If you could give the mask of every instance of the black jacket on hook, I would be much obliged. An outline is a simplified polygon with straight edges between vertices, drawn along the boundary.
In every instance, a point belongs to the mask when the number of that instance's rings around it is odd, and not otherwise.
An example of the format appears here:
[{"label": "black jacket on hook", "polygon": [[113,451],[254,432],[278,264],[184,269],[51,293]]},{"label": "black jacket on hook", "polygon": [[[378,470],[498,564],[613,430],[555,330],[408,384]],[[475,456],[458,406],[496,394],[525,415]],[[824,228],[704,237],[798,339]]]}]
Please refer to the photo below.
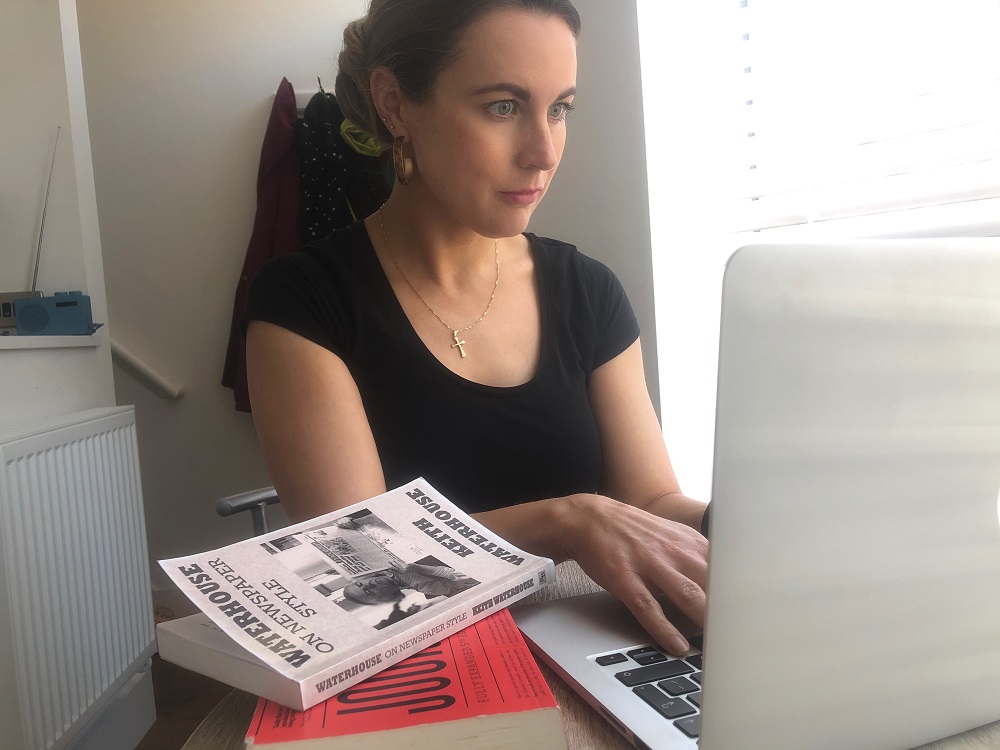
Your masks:
[{"label": "black jacket on hook", "polygon": [[345,119],[334,95],[321,90],[311,98],[304,112],[298,135],[297,151],[301,167],[301,235],[304,244],[323,237],[373,213],[385,202],[391,190],[391,182],[386,179],[385,160],[357,153],[341,136],[341,127]]}]

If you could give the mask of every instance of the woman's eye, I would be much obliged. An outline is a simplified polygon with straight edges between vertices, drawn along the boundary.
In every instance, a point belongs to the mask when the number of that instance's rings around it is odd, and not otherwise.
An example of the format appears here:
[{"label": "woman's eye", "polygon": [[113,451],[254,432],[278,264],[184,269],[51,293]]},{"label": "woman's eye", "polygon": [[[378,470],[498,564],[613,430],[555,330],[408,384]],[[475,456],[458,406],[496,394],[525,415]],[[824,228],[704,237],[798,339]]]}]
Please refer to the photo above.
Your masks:
[{"label": "woman's eye", "polygon": [[561,102],[552,105],[549,109],[549,117],[554,120],[561,120],[565,119],[573,108],[572,104],[565,102]]},{"label": "woman's eye", "polygon": [[494,115],[500,117],[509,117],[515,112],[515,102],[512,100],[504,100],[502,101],[495,102],[489,105],[489,111]]}]

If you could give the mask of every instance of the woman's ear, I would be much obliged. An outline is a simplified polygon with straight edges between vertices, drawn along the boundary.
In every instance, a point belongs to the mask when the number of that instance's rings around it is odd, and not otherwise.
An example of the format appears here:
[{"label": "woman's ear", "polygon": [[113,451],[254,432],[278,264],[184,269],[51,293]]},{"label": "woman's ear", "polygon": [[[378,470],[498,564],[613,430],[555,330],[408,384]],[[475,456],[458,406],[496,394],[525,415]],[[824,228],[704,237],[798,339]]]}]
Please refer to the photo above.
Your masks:
[{"label": "woman's ear", "polygon": [[396,77],[388,68],[380,67],[372,71],[369,82],[373,101],[380,118],[394,137],[409,136],[401,112],[403,100],[402,92]]}]

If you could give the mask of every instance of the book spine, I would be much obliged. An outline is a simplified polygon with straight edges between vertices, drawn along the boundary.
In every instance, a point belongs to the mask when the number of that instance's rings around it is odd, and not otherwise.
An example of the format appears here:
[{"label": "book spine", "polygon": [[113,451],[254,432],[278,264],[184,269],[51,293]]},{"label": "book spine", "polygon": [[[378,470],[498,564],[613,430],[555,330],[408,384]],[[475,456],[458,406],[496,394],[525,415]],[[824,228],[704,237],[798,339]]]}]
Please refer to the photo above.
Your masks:
[{"label": "book spine", "polygon": [[439,613],[416,627],[406,630],[393,640],[374,645],[352,658],[341,662],[300,683],[303,707],[308,708],[392,665],[457,632],[472,625],[499,608],[505,607],[533,593],[543,586],[554,581],[555,573],[553,561],[542,558],[535,570],[510,577],[450,607],[442,605]]},{"label": "book spine", "polygon": [[486,616],[496,609],[508,606],[534,593],[555,580],[555,567],[553,561],[548,559],[543,559],[538,567],[533,571],[518,578],[513,578],[503,583],[496,584],[490,589],[485,590],[472,600],[473,604],[469,608],[469,618],[464,627],[470,625]]}]

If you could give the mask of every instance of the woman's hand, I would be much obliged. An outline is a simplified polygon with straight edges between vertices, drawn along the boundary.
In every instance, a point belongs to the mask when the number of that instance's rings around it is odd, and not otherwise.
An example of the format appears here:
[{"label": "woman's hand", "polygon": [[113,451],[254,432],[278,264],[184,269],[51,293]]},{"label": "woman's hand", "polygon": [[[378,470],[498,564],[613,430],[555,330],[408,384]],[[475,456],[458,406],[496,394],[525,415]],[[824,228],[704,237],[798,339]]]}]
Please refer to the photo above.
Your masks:
[{"label": "woman's hand", "polygon": [[[640,341],[592,372],[589,394],[602,445],[602,495],[574,495],[565,507],[571,516],[565,522],[568,552],[594,580],[622,600],[656,641],[673,653],[683,653],[688,647],[677,626],[684,616],[700,629],[704,623],[708,541],[699,532],[705,505],[682,495],[645,382]],[[679,610],[668,617],[654,596],[662,593]]]},{"label": "woman's hand", "polygon": [[[667,520],[636,507],[597,495],[575,495],[562,500],[563,507],[558,510],[566,557],[574,559],[593,580],[621,600],[654,639],[673,654],[682,655],[690,647],[681,630],[683,617],[699,628],[703,627],[705,610],[708,540],[688,525]],[[679,609],[682,619],[672,615],[674,622],[665,613],[657,594],[662,594]]]},{"label": "woman's hand", "polygon": [[[598,584],[623,601],[655,641],[672,653],[681,655],[690,648],[681,631],[704,627],[708,540],[687,524],[668,520],[646,510],[599,495],[579,494],[512,506],[474,515],[481,523],[522,549],[560,561],[572,559]],[[667,601],[656,599],[661,593]]]}]

